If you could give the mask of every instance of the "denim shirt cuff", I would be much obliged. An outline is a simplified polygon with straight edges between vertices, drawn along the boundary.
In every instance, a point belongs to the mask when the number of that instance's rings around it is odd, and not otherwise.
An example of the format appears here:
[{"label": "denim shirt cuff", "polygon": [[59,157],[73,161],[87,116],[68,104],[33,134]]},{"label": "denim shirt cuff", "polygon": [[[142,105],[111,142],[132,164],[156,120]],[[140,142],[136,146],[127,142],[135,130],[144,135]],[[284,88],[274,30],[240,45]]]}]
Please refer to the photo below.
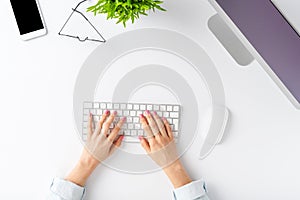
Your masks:
[{"label": "denim shirt cuff", "polygon": [[63,199],[68,200],[82,200],[84,196],[85,190],[85,188],[77,185],[73,183],[59,178],[55,178],[52,183],[50,187],[50,191]]},{"label": "denim shirt cuff", "polygon": [[199,181],[194,181],[181,187],[174,190],[173,192],[175,200],[192,200],[200,198],[206,195],[206,191],[205,182],[201,180],[197,180]]}]

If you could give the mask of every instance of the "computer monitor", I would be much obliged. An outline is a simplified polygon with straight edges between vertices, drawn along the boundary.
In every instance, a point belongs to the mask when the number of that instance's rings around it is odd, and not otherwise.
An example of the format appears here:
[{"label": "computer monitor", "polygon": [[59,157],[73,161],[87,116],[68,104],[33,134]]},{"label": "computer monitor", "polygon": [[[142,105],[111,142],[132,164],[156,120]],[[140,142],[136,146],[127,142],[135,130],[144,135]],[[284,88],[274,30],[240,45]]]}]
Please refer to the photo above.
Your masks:
[{"label": "computer monitor", "polygon": [[292,103],[300,110],[300,38],[298,34],[270,0],[209,0],[218,13],[225,22],[239,39],[246,48],[263,67]]}]

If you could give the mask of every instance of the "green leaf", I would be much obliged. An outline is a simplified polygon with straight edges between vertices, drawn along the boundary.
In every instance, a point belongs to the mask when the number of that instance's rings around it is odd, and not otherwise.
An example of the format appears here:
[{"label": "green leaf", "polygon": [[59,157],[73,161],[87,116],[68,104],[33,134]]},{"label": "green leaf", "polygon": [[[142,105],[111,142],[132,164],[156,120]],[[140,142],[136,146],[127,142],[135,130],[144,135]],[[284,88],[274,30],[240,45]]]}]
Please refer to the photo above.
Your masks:
[{"label": "green leaf", "polygon": [[140,14],[145,16],[149,15],[145,12],[151,10],[154,12],[156,11],[154,10],[167,11],[159,5],[163,3],[163,1],[161,0],[98,0],[98,1],[95,5],[91,6],[86,9],[87,12],[93,12],[94,15],[101,14],[106,14],[107,16],[107,20],[112,19],[117,19],[117,24],[121,23],[122,21],[123,26],[126,27],[126,22],[130,20],[134,24],[135,20],[140,18]]},{"label": "green leaf", "polygon": [[132,25],[134,22],[135,18],[133,14],[131,16]]}]

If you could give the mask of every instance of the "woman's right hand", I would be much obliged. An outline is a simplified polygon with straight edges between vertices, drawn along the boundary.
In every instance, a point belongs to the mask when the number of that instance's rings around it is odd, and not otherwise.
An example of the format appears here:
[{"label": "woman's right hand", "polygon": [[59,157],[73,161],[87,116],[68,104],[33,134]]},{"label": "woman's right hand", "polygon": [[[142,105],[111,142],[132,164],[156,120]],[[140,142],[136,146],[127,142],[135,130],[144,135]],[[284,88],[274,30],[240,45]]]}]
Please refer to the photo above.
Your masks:
[{"label": "woman's right hand", "polygon": [[140,116],[140,120],[143,128],[147,136],[148,137],[140,137],[141,144],[148,154],[160,167],[164,168],[172,163],[177,160],[178,157],[173,135],[172,131],[168,122],[165,118],[161,119],[154,111],[153,115],[148,111],[146,111],[145,114]]},{"label": "woman's right hand", "polygon": [[167,120],[164,118],[161,119],[154,111],[153,115],[148,111],[146,111],[145,114],[140,116],[140,120],[144,130],[148,136],[145,138],[140,136],[140,141],[142,146],[146,151],[149,156],[161,167],[169,178],[175,189],[189,183],[192,181],[179,160],[174,139],[173,133],[169,124]]}]

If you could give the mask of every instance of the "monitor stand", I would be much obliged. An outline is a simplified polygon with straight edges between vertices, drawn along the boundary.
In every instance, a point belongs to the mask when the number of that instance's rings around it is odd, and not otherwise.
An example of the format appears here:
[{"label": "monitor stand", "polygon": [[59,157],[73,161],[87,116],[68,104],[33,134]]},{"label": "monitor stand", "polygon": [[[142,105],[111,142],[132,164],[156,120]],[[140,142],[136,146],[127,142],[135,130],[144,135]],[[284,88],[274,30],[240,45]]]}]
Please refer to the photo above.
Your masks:
[{"label": "monitor stand", "polygon": [[216,14],[209,19],[208,23],[208,27],[225,48],[228,52],[238,64],[242,66],[246,66],[250,64],[254,59],[254,58],[238,38],[235,33],[231,30],[221,17],[217,14]]}]

